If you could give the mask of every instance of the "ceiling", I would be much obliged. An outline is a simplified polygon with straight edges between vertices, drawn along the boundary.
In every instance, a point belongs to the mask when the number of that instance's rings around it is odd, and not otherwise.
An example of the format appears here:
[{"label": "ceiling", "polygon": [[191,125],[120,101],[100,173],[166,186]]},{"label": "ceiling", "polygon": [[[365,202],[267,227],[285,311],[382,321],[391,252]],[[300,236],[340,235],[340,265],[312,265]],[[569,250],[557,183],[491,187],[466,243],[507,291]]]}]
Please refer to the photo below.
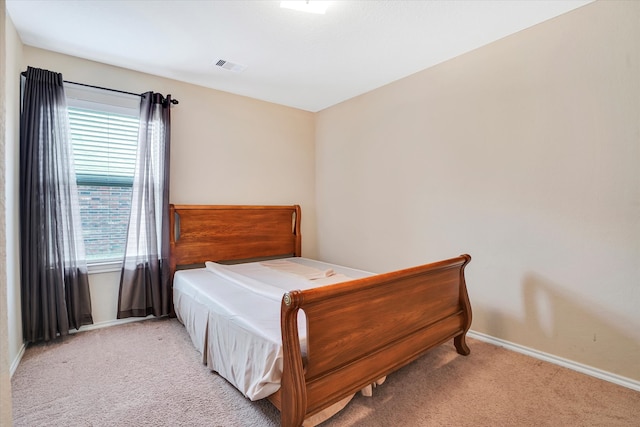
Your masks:
[{"label": "ceiling", "polygon": [[[324,16],[280,8],[280,1],[102,0],[69,1],[65,0],[6,0],[6,9],[24,44],[45,49],[314,112],[374,89],[584,5],[593,0],[455,0],[404,1],[398,0],[356,1],[332,1]],[[219,58],[246,67],[243,72],[234,72],[214,65]]]}]

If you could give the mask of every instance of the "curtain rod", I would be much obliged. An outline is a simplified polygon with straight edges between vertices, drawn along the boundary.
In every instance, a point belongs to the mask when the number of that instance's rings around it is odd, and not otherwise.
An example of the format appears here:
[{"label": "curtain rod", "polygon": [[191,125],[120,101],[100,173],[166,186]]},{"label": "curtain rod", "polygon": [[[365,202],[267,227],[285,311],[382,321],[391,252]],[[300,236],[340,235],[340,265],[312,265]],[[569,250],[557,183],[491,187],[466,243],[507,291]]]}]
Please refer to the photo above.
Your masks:
[{"label": "curtain rod", "polygon": [[[72,84],[87,87],[103,90],[109,91],[141,97],[144,94],[139,94],[120,90],[116,89],[108,88],[92,85],[64,80],[62,81],[65,83]],[[177,99],[171,99],[171,103],[175,105],[180,103]],[[24,71],[20,74],[25,77],[26,77],[26,72]]]}]

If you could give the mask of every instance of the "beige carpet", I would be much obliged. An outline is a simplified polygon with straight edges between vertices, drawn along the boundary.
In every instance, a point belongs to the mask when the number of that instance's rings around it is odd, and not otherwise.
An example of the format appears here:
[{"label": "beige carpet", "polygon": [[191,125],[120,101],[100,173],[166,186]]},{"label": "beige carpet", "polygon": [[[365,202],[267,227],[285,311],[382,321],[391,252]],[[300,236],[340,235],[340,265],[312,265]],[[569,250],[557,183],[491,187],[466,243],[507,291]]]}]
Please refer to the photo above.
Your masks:
[{"label": "beige carpet", "polygon": [[[75,334],[53,344],[34,346],[28,348],[12,380],[14,426],[279,426],[279,414],[268,401],[250,402],[224,380],[204,367],[183,326],[175,319],[149,320]],[[452,344],[445,344],[389,377],[386,382],[375,390],[373,397],[356,396],[345,410],[321,426],[640,426],[640,393],[475,340],[469,340],[471,356],[458,356]]]}]

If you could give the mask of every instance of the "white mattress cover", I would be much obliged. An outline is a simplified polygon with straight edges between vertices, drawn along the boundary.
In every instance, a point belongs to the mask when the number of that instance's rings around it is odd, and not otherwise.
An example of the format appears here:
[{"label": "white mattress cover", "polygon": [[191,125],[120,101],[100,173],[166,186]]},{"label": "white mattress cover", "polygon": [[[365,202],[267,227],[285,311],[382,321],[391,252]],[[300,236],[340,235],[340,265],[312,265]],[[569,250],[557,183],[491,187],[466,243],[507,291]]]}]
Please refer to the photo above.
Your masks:
[{"label": "white mattress cover", "polygon": [[[331,269],[337,273],[334,279],[309,280],[301,276],[266,267],[258,262],[233,265],[207,264],[207,268],[177,271],[174,277],[174,304],[177,317],[185,325],[195,346],[203,354],[203,362],[230,382],[252,401],[269,396],[279,389],[282,370],[282,347],[280,323],[281,298],[285,292],[298,289],[306,289],[352,279],[370,276],[372,273],[298,257],[285,260],[325,271]],[[306,329],[302,310],[299,317],[299,333],[304,352]]]}]

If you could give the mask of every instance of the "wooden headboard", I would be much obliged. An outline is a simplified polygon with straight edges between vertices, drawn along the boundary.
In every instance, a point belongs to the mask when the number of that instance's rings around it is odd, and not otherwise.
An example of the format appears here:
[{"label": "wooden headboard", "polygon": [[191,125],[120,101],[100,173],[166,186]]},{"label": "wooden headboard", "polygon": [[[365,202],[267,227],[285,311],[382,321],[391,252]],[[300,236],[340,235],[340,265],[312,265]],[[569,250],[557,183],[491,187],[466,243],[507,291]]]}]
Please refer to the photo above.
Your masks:
[{"label": "wooden headboard", "polygon": [[301,211],[299,205],[283,206],[180,205],[172,205],[170,207],[170,264],[172,273],[180,265],[202,264],[207,261],[233,261],[281,256],[301,256]]}]

